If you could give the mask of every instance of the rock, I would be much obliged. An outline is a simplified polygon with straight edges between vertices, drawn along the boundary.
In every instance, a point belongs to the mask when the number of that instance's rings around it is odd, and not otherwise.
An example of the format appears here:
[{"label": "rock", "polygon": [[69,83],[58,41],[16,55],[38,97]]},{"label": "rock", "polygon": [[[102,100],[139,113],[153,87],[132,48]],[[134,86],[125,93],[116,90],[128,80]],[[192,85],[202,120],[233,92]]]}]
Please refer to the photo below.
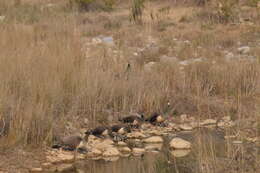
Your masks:
[{"label": "rock", "polygon": [[175,57],[169,57],[165,55],[164,55],[159,58],[160,60],[160,62],[168,64],[177,64],[178,63],[178,59]]},{"label": "rock", "polygon": [[228,52],[225,56],[225,59],[229,61],[230,60],[231,60],[235,57],[233,53],[232,52]]},{"label": "rock", "polygon": [[120,141],[118,142],[118,146],[126,146],[128,145],[124,142]]},{"label": "rock", "polygon": [[4,21],[6,17],[4,16],[0,16],[0,22],[3,22]]},{"label": "rock", "polygon": [[244,142],[240,141],[236,140],[238,141],[232,141],[233,144],[242,144]]},{"label": "rock", "polygon": [[47,153],[47,160],[52,163],[70,162],[72,162],[74,160],[74,156],[73,152],[69,152],[60,150],[56,152],[51,152]]},{"label": "rock", "polygon": [[131,151],[132,150],[128,147],[120,147],[119,150],[120,152],[125,153],[130,153]]},{"label": "rock", "polygon": [[51,163],[47,162],[45,163],[43,163],[42,166],[44,168],[49,168],[53,165]]},{"label": "rock", "polygon": [[108,162],[114,162],[118,160],[119,160],[120,157],[106,157],[102,159]]},{"label": "rock", "polygon": [[120,153],[117,148],[113,147],[109,147],[111,148],[107,148],[104,152],[103,155],[104,157],[108,157],[119,156],[120,154]]},{"label": "rock", "polygon": [[144,138],[147,136],[140,132],[131,132],[133,133],[128,133],[127,136],[129,138]]},{"label": "rock", "polygon": [[93,148],[95,149],[92,149],[88,154],[87,152],[87,156],[91,157],[95,157],[103,154],[102,153],[100,150]]},{"label": "rock", "polygon": [[158,136],[153,136],[151,137],[150,137],[144,140],[143,142],[148,143],[162,143],[163,141],[162,137]]},{"label": "rock", "polygon": [[180,157],[184,157],[188,155],[191,151],[192,150],[186,150],[188,149],[184,150],[174,150],[169,153],[173,154],[171,155],[177,158]]},{"label": "rock", "polygon": [[63,173],[75,172],[76,171],[75,167],[71,164],[59,164],[61,165],[57,165],[56,170],[56,172]]},{"label": "rock", "polygon": [[103,37],[102,40],[102,42],[108,45],[114,45],[114,42],[113,37],[109,36],[105,37]]},{"label": "rock", "polygon": [[250,47],[248,46],[244,46],[240,47],[237,49],[240,54],[246,54],[250,52]]},{"label": "rock", "polygon": [[107,148],[111,148],[113,146],[114,142],[112,140],[108,139],[107,139],[103,141],[92,146],[92,147],[101,151],[105,151]]},{"label": "rock", "polygon": [[257,4],[257,7],[260,8],[260,0]]},{"label": "rock", "polygon": [[193,122],[195,121],[191,122],[190,121],[190,125],[192,128],[196,128],[200,127],[200,123],[198,122]]},{"label": "rock", "polygon": [[186,66],[190,64],[190,61],[186,60],[182,60],[184,61],[180,61],[179,64],[179,65]]},{"label": "rock", "polygon": [[232,121],[227,122],[223,121],[219,121],[221,122],[218,122],[217,126],[220,128],[227,128],[232,127],[236,124]]},{"label": "rock", "polygon": [[191,143],[183,139],[176,137],[177,138],[173,138],[170,143],[170,147],[176,149],[190,149],[191,147]]},{"label": "rock", "polygon": [[183,114],[181,115],[180,116],[181,122],[185,122],[188,121],[188,117],[187,114]]},{"label": "rock", "polygon": [[150,62],[144,65],[144,71],[147,72],[151,72],[157,63],[155,62]]},{"label": "rock", "polygon": [[149,144],[145,146],[145,150],[148,151],[161,151],[161,150],[163,146],[163,144],[162,143],[159,143],[155,144]]},{"label": "rock", "polygon": [[179,124],[179,128],[182,130],[187,131],[191,131],[193,129],[190,125],[184,124],[180,125]]},{"label": "rock", "polygon": [[232,121],[231,120],[231,116],[225,116],[221,119],[226,122]]},{"label": "rock", "polygon": [[42,172],[44,170],[41,168],[32,168],[30,171],[31,173]]},{"label": "rock", "polygon": [[132,149],[133,155],[137,156],[140,155],[142,155],[144,152],[145,154],[145,149],[141,148],[134,148]]},{"label": "rock", "polygon": [[213,125],[217,123],[217,120],[211,119],[207,119],[200,123],[201,126]]},{"label": "rock", "polygon": [[146,133],[150,135],[155,135],[160,136],[164,133],[162,131],[154,130],[147,130]]}]

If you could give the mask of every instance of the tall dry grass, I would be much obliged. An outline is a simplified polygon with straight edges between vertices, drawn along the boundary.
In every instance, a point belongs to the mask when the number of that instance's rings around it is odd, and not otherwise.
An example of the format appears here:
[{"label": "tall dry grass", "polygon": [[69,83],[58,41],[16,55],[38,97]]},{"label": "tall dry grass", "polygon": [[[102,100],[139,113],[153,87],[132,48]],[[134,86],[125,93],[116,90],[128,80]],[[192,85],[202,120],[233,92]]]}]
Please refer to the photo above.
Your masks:
[{"label": "tall dry grass", "polygon": [[[72,125],[77,128],[84,127],[83,120],[87,118],[91,122],[89,126],[107,122],[108,114],[104,110],[115,112],[143,111],[147,113],[154,111],[162,111],[169,99],[174,107],[168,114],[177,115],[187,112],[194,115],[211,117],[226,114],[236,114],[239,106],[244,98],[254,98],[259,92],[259,64],[239,62],[227,64],[223,63],[215,64],[201,63],[188,66],[184,71],[179,70],[176,64],[161,64],[153,71],[148,73],[144,71],[141,64],[133,63],[129,72],[125,72],[129,57],[115,56],[109,55],[109,48],[102,46],[93,47],[94,54],[86,57],[77,27],[77,21],[74,14],[69,14],[69,17],[59,18],[42,18],[29,24],[21,22],[10,22],[0,25],[0,116],[5,128],[2,133],[5,137],[0,139],[2,144],[13,145],[29,145],[50,144],[55,136],[70,131],[66,128]],[[251,115],[251,111],[243,107],[243,115]],[[115,120],[119,115],[111,113]],[[127,51],[123,47],[117,46],[122,51]]]}]

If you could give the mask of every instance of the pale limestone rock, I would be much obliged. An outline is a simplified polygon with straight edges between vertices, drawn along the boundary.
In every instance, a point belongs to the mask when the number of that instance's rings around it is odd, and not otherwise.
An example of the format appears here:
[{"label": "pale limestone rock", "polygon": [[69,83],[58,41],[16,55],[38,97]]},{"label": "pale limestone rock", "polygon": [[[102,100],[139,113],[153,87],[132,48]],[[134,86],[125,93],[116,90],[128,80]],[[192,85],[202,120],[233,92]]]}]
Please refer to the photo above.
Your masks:
[{"label": "pale limestone rock", "polygon": [[145,149],[141,148],[134,148],[132,149],[133,155],[137,156],[140,155],[142,155],[144,152],[145,154]]},{"label": "pale limestone rock", "polygon": [[36,173],[43,172],[43,169],[41,168],[33,168],[29,171],[32,173]]},{"label": "pale limestone rock", "polygon": [[143,142],[148,143],[162,143],[163,141],[162,137],[158,136],[154,136],[150,137],[146,139],[145,138]]},{"label": "pale limestone rock", "polygon": [[126,146],[128,145],[124,142],[120,141],[118,142],[118,146]]},{"label": "pale limestone rock", "polygon": [[179,128],[182,130],[187,131],[191,131],[193,129],[192,126],[191,126],[187,124],[183,124],[179,125]]},{"label": "pale limestone rock", "polygon": [[120,152],[125,153],[130,153],[131,151],[132,150],[128,147],[120,147],[119,150]]},{"label": "pale limestone rock", "polygon": [[104,151],[103,156],[106,157],[110,157],[119,156],[120,154],[120,153],[117,148],[113,147],[109,147],[111,148],[108,148]]},{"label": "pale limestone rock", "polygon": [[140,132],[131,132],[133,133],[128,133],[127,136],[129,138],[144,138],[147,136]]},{"label": "pale limestone rock", "polygon": [[202,126],[213,125],[217,123],[217,120],[211,119],[207,119],[203,121],[199,124]]},{"label": "pale limestone rock", "polygon": [[176,149],[190,149],[191,147],[191,143],[183,139],[176,137],[177,138],[173,138],[170,143],[170,147]]}]

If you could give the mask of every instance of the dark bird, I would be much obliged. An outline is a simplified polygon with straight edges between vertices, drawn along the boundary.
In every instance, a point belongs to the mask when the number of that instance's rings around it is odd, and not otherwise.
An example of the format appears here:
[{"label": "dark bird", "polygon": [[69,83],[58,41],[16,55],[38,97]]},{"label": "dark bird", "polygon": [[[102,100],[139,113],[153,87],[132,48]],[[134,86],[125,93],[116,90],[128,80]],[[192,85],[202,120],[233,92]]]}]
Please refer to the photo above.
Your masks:
[{"label": "dark bird", "polygon": [[148,122],[149,122],[154,125],[160,124],[164,122],[164,119],[162,115],[157,113],[158,112],[154,112],[150,117],[145,120]]},{"label": "dark bird", "polygon": [[128,133],[132,132],[131,131],[131,130],[130,126],[124,125],[115,125],[111,126],[111,131],[114,132],[115,132],[122,135]]},{"label": "dark bird", "polygon": [[58,149],[61,148],[65,150],[73,151],[77,149],[83,139],[79,136],[67,136],[63,138],[58,142],[59,143],[53,145],[52,148]]},{"label": "dark bird", "polygon": [[127,140],[127,137],[126,136],[115,132],[112,132],[109,134],[112,139],[114,142],[125,141]]},{"label": "dark bird", "polygon": [[109,128],[104,126],[100,126],[98,127],[97,127],[91,130],[86,131],[85,134],[88,135],[93,135],[97,137],[101,138],[105,137],[109,135]]},{"label": "dark bird", "polygon": [[132,125],[137,126],[141,123],[139,122],[143,122],[144,120],[144,116],[143,114],[139,115],[140,114],[136,115],[130,115],[123,118],[121,118],[118,120],[124,123],[127,123]]}]

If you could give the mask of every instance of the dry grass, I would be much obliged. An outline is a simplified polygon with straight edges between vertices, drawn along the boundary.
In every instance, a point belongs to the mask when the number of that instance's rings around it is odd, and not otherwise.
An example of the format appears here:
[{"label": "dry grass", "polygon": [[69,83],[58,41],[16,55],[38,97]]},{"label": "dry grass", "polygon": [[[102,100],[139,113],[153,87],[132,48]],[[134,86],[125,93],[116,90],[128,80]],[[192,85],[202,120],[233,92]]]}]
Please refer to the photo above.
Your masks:
[{"label": "dry grass", "polygon": [[[244,102],[250,105],[258,104],[254,99],[259,93],[259,63],[240,62],[232,63],[224,63],[220,60],[216,65],[206,62],[187,66],[182,72],[176,64],[160,64],[155,71],[147,73],[142,69],[143,60],[133,62],[131,71],[125,74],[125,68],[131,57],[131,47],[145,45],[145,37],[151,35],[158,36],[161,46],[161,52],[177,55],[182,59],[192,56],[197,49],[195,45],[208,46],[202,55],[209,55],[216,58],[222,56],[215,48],[219,44],[233,48],[236,35],[225,38],[217,37],[210,29],[206,34],[195,21],[193,29],[198,30],[195,35],[188,22],[177,26],[171,25],[167,26],[165,31],[157,31],[158,22],[151,21],[147,16],[148,22],[141,26],[130,24],[126,21],[124,12],[120,21],[116,21],[115,17],[111,15],[110,20],[98,25],[93,25],[93,18],[97,16],[95,12],[86,15],[63,11],[44,10],[38,13],[41,8],[22,5],[13,10],[26,9],[23,17],[17,18],[11,10],[7,11],[10,15],[7,22],[0,25],[0,82],[0,111],[1,119],[5,121],[6,133],[7,137],[3,139],[7,145],[50,144],[56,134],[68,133],[74,130],[68,127],[81,128],[85,126],[83,122],[85,118],[91,120],[89,126],[107,122],[108,114],[104,110],[115,112],[143,111],[147,113],[157,110],[161,112],[169,99],[174,105],[172,114],[189,113],[198,116],[210,117],[231,114],[237,116],[238,112],[246,116],[254,115],[255,111],[243,106]],[[91,34],[90,30],[115,35],[117,52],[124,52],[120,54],[113,54],[108,47],[100,45],[92,46],[87,53],[81,40],[82,35],[94,36],[99,33]],[[191,39],[193,47],[183,47],[178,51],[167,50],[175,45],[169,38]],[[158,16],[158,20],[163,21],[169,20],[169,13]],[[160,52],[154,55],[147,55],[147,59],[153,59],[160,55]],[[38,18],[34,20],[34,13],[39,14]],[[86,23],[90,26],[86,29],[83,27]],[[118,115],[112,114],[116,120]],[[143,29],[140,34],[134,34]],[[249,33],[259,33],[254,30]],[[172,27],[177,30],[171,31]],[[139,38],[140,42],[136,42]]]}]

